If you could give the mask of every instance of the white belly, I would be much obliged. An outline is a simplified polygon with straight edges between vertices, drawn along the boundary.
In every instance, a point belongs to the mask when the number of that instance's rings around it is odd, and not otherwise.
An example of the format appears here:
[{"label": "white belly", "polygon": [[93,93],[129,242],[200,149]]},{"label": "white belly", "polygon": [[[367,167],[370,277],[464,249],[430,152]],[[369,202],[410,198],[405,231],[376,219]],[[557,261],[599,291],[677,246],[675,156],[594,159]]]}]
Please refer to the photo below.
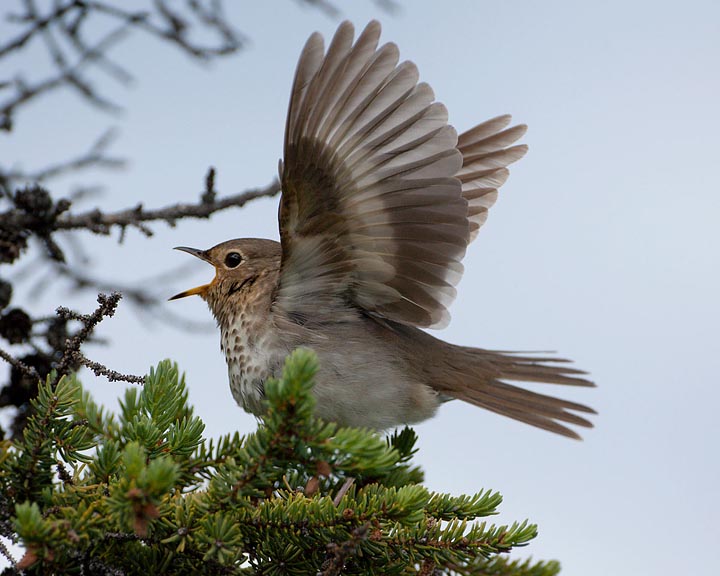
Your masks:
[{"label": "white belly", "polygon": [[[407,372],[407,367],[396,357],[392,348],[385,345],[361,322],[332,326],[333,336],[319,331],[295,332],[292,336],[276,331],[255,327],[250,331],[242,311],[230,321],[228,330],[222,332],[222,346],[228,365],[231,391],[237,403],[249,412],[261,417],[264,410],[264,383],[269,378],[280,378],[286,356],[299,345],[314,349],[318,356],[319,370],[315,377],[314,395],[317,401],[315,412],[319,417],[345,425],[386,429],[398,424],[412,423],[427,418],[433,414],[440,402],[437,393],[429,387],[418,383]],[[267,319],[261,324],[266,328],[273,320]]]}]

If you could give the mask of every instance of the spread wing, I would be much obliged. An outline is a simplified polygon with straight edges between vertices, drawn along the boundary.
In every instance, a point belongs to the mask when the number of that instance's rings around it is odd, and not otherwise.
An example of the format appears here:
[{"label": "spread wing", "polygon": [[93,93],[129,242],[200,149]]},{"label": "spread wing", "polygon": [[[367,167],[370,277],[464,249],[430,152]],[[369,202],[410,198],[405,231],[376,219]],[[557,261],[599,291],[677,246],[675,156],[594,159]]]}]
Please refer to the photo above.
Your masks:
[{"label": "spread wing", "polygon": [[301,54],[292,90],[286,128],[284,162],[281,166],[282,194],[279,217],[282,249],[281,278],[274,304],[297,318],[339,309],[334,305],[349,301],[374,315],[417,327],[442,327],[449,319],[447,307],[455,297],[455,285],[461,277],[464,251],[506,176],[505,165],[523,154],[525,147],[504,148],[522,134],[522,129],[505,130],[506,116],[486,123],[465,134],[459,144],[455,130],[447,124],[447,112],[426,83],[419,83],[416,66],[409,62],[399,63],[398,47],[391,43],[378,47],[380,24],[372,21],[353,44],[354,29],[347,21],[340,26],[325,54],[321,35],[311,36]]},{"label": "spread wing", "polygon": [[503,115],[480,124],[459,136],[457,145],[463,157],[463,166],[456,176],[462,183],[462,194],[468,203],[468,215],[470,230],[470,242],[475,239],[480,228],[487,219],[488,210],[496,201],[499,187],[507,180],[509,173],[507,166],[523,157],[527,151],[527,145],[511,145],[524,135],[527,129],[524,124],[508,128],[512,116]]}]

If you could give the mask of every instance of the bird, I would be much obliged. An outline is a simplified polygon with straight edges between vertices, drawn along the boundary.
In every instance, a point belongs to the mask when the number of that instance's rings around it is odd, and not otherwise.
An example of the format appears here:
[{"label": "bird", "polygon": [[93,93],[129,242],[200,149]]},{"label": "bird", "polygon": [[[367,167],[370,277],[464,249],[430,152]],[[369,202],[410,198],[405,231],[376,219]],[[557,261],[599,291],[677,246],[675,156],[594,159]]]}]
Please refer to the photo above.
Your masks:
[{"label": "bird", "polygon": [[176,294],[171,300],[198,294],[208,305],[219,326],[232,395],[241,408],[261,418],[265,410],[264,382],[280,377],[286,356],[299,346],[314,350],[320,363],[313,390],[316,416],[342,425],[385,430],[430,419],[444,401],[458,399],[527,424],[572,438],[581,438],[574,427],[593,427],[589,417],[596,412],[589,406],[523,388],[521,382],[594,387],[582,371],[569,366],[569,361],[538,353],[503,352],[450,344],[424,330],[444,328],[450,320],[448,310],[463,272],[462,260],[508,176],[507,166],[524,156],[528,147],[516,142],[525,134],[526,125],[511,126],[510,115],[497,116],[459,135],[448,122],[448,112],[427,83],[420,81],[416,64],[401,60],[395,43],[380,44],[381,25],[372,20],[356,38],[353,24],[341,22],[326,51],[321,34],[312,33],[301,52],[292,85],[280,165],[279,242],[257,238],[231,239],[208,249],[176,247],[214,266],[216,274],[210,283]]}]

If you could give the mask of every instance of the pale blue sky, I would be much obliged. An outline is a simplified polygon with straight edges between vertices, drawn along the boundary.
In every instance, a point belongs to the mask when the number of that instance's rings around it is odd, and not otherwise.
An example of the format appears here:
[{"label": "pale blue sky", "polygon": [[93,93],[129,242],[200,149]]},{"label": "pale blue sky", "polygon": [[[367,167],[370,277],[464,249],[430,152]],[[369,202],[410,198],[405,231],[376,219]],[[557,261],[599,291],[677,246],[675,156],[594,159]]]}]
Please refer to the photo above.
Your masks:
[{"label": "pale blue sky", "polygon": [[[592,373],[598,389],[570,391],[568,396],[598,408],[596,426],[581,443],[554,436],[456,402],[444,406],[433,420],[417,427],[421,439],[418,459],[432,489],[460,494],[493,487],[505,495],[499,522],[529,519],[540,524],[540,536],[523,554],[562,560],[565,575],[715,574],[720,504],[717,407],[720,400],[719,273],[717,135],[720,130],[720,4],[715,1],[664,2],[478,1],[459,2],[402,2],[402,11],[390,16],[369,2],[337,3],[358,28],[374,17],[383,21],[383,39],[399,44],[402,57],[413,60],[449,110],[451,121],[460,131],[503,112],[528,125],[529,154],[516,165],[477,241],[468,252],[450,327],[437,335],[455,343],[501,349],[556,350]],[[217,166],[219,191],[229,194],[270,182],[281,150],[288,92],[298,54],[308,34],[317,29],[329,37],[339,22],[291,2],[227,3],[233,20],[252,40],[248,49],[205,70],[152,40],[137,37],[115,52],[138,76],[130,91],[103,82],[127,108],[114,119],[88,109],[71,94],[38,102],[20,114],[12,138],[0,137],[0,156],[20,159],[27,169],[78,153],[110,123],[122,130],[114,151],[131,159],[128,171],[96,176],[109,190],[98,202],[105,208],[125,208],[140,201],[150,208],[197,199],[208,165]],[[92,357],[124,371],[141,373],[164,357],[175,358],[187,373],[191,398],[211,435],[255,429],[255,420],[235,406],[227,385],[225,363],[205,305],[198,299],[167,303],[168,309],[208,323],[208,332],[186,333],[137,316],[126,304],[99,332],[114,345],[91,350]],[[164,297],[208,280],[213,271],[170,248],[179,244],[204,248],[235,236],[277,237],[275,198],[172,229],[158,224],[152,241],[129,231],[124,248],[109,239],[85,238],[97,274],[138,281],[186,263],[191,271],[185,282],[149,286]],[[124,385],[83,377],[98,399],[114,407]],[[67,300],[66,294],[54,292],[36,305],[43,312]],[[53,186],[58,192],[88,179],[71,176]],[[27,57],[28,74],[43,66],[39,53]],[[93,295],[75,299],[76,307],[93,308]]]}]

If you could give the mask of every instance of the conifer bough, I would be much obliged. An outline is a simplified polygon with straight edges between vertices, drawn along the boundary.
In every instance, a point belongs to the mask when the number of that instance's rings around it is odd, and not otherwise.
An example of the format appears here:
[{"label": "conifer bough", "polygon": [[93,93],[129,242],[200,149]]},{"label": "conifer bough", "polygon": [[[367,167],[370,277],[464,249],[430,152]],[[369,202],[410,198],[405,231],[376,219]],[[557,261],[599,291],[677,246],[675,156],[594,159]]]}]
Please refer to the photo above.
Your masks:
[{"label": "conifer bough", "polygon": [[502,496],[490,490],[458,496],[432,492],[421,485],[423,474],[411,461],[417,436],[408,427],[386,439],[367,429],[345,428],[314,418],[312,387],[318,361],[312,352],[300,349],[287,359],[282,379],[270,381],[267,386],[268,416],[255,433],[242,437],[237,433],[214,440],[203,439],[204,424],[189,405],[185,380],[173,363],[165,360],[148,374],[144,388],[128,388],[117,416],[96,405],[75,377],[64,377],[53,387],[50,379],[41,385],[23,438],[0,443],[0,524],[2,535],[20,543],[25,553],[16,563],[7,550],[0,550],[14,564],[8,573],[49,574],[404,574],[551,575],[560,571],[557,562],[511,561],[501,554],[528,543],[537,533],[536,526],[525,521],[505,527],[488,523],[483,519],[496,513]]}]

